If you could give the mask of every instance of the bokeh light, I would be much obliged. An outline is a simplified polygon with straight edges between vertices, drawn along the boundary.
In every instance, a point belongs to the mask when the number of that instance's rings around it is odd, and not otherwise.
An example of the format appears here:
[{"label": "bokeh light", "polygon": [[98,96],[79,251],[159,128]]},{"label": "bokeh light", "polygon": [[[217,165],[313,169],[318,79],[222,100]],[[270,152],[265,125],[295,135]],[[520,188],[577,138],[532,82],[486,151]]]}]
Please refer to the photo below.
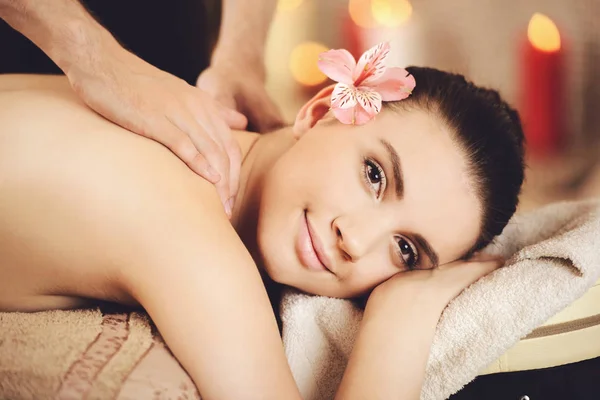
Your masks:
[{"label": "bokeh light", "polygon": [[407,0],[371,0],[371,12],[376,22],[386,27],[397,27],[407,22],[412,14],[413,9],[411,3]]},{"label": "bokeh light", "polygon": [[290,11],[295,9],[299,7],[303,0],[278,0],[277,7],[278,11]]},{"label": "bokeh light", "polygon": [[365,28],[373,28],[378,25],[377,21],[373,17],[371,0],[349,0],[348,10],[351,18],[354,23],[359,26]]},{"label": "bokeh light", "polygon": [[535,13],[530,20],[528,27],[528,39],[535,48],[547,52],[554,52],[559,50],[561,46],[561,41],[559,32],[557,27],[551,19],[545,15],[540,13]]},{"label": "bokeh light", "polygon": [[324,82],[327,78],[319,69],[317,64],[319,55],[329,49],[321,43],[313,42],[304,42],[295,47],[292,52],[290,58],[290,67],[291,73],[295,80],[304,85],[309,86],[314,86]]}]

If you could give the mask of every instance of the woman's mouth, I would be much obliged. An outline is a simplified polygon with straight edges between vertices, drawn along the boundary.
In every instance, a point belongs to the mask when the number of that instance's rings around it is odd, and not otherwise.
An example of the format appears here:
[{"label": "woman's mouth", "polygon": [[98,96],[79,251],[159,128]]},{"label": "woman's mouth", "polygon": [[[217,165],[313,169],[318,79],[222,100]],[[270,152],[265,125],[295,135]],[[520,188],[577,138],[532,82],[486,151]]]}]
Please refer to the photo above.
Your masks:
[{"label": "woman's mouth", "polygon": [[314,230],[311,226],[305,210],[301,221],[296,246],[296,251],[301,262],[307,269],[318,271],[330,271],[328,267],[328,261],[320,241]]}]

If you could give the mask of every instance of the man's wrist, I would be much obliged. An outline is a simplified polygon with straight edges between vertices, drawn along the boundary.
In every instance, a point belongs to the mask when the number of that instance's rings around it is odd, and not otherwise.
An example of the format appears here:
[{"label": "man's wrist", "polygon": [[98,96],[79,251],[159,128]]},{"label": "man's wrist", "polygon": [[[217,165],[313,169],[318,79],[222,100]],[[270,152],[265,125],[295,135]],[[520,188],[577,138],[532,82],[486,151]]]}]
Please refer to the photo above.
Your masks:
[{"label": "man's wrist", "polygon": [[48,43],[46,52],[61,69],[68,76],[71,71],[75,69],[79,70],[84,69],[92,70],[94,66],[104,59],[108,57],[111,52],[116,51],[121,48],[118,43],[111,34],[90,16],[86,16],[82,18],[74,18],[66,21],[63,29],[59,32]]},{"label": "man's wrist", "polygon": [[117,44],[113,37],[97,22],[78,1],[68,0],[43,1],[29,0],[0,0],[0,16],[6,20],[12,27],[20,32],[33,42],[43,51],[67,74],[72,65],[78,65],[82,67],[91,60],[101,58],[101,52],[111,41]]},{"label": "man's wrist", "polygon": [[263,81],[266,79],[266,67],[264,61],[264,56],[265,52],[263,46],[245,45],[246,49],[240,49],[240,46],[237,47],[224,43],[218,45],[211,58],[211,66],[219,69],[223,66],[227,68],[243,68],[244,73],[249,73],[257,77]]}]

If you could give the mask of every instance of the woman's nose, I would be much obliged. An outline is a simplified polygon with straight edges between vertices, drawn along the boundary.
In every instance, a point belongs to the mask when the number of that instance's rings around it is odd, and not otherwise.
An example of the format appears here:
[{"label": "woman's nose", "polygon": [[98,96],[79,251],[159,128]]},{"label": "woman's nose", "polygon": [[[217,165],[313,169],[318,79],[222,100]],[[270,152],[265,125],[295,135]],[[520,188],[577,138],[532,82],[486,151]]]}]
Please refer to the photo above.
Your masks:
[{"label": "woman's nose", "polygon": [[344,215],[333,220],[332,227],[337,238],[337,245],[342,254],[343,258],[349,261],[355,262],[375,248],[375,246],[383,240],[385,235],[385,227],[376,219],[374,215],[368,216],[364,213],[358,214],[352,215]]}]

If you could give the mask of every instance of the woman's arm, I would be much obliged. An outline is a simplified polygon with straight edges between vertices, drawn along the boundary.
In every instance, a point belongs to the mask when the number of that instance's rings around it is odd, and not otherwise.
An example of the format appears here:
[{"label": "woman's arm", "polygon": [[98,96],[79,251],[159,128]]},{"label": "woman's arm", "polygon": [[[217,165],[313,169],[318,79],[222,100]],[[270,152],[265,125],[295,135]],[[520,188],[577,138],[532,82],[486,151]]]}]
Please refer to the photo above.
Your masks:
[{"label": "woman's arm", "polygon": [[468,261],[459,261],[444,265],[436,269],[399,273],[375,289],[368,300],[358,336],[340,386],[336,395],[337,400],[387,399],[410,400],[419,399],[430,349],[439,317],[446,305],[464,289],[477,280],[501,266],[503,262],[497,258],[478,257]]},{"label": "woman's arm", "polygon": [[274,316],[256,266],[228,221],[214,186],[196,175],[163,146],[126,131],[100,117],[76,100],[70,91],[24,90],[0,92],[0,170],[2,194],[0,204],[0,302],[22,305],[21,298],[33,299],[43,309],[53,305],[44,300],[47,295],[95,298],[129,303],[137,301],[146,308],[174,353],[195,381],[204,399],[299,399],[299,395],[286,361]]},{"label": "woman's arm", "polygon": [[139,255],[135,264],[123,271],[122,279],[129,287],[129,291],[147,310],[174,354],[194,380],[202,397],[206,399],[301,399],[294,381],[284,353],[278,329],[266,291],[254,262],[221,210],[217,194],[208,183],[202,183],[185,195],[173,195],[168,192],[151,191],[143,212],[135,218],[140,227],[139,236],[132,239]]},{"label": "woman's arm", "polygon": [[369,299],[361,323],[360,330],[341,384],[336,396],[339,400],[362,399],[397,399],[406,400],[419,399],[427,360],[436,325],[443,308],[439,303],[430,298],[424,298],[423,293],[408,286],[384,293],[375,292]]}]

